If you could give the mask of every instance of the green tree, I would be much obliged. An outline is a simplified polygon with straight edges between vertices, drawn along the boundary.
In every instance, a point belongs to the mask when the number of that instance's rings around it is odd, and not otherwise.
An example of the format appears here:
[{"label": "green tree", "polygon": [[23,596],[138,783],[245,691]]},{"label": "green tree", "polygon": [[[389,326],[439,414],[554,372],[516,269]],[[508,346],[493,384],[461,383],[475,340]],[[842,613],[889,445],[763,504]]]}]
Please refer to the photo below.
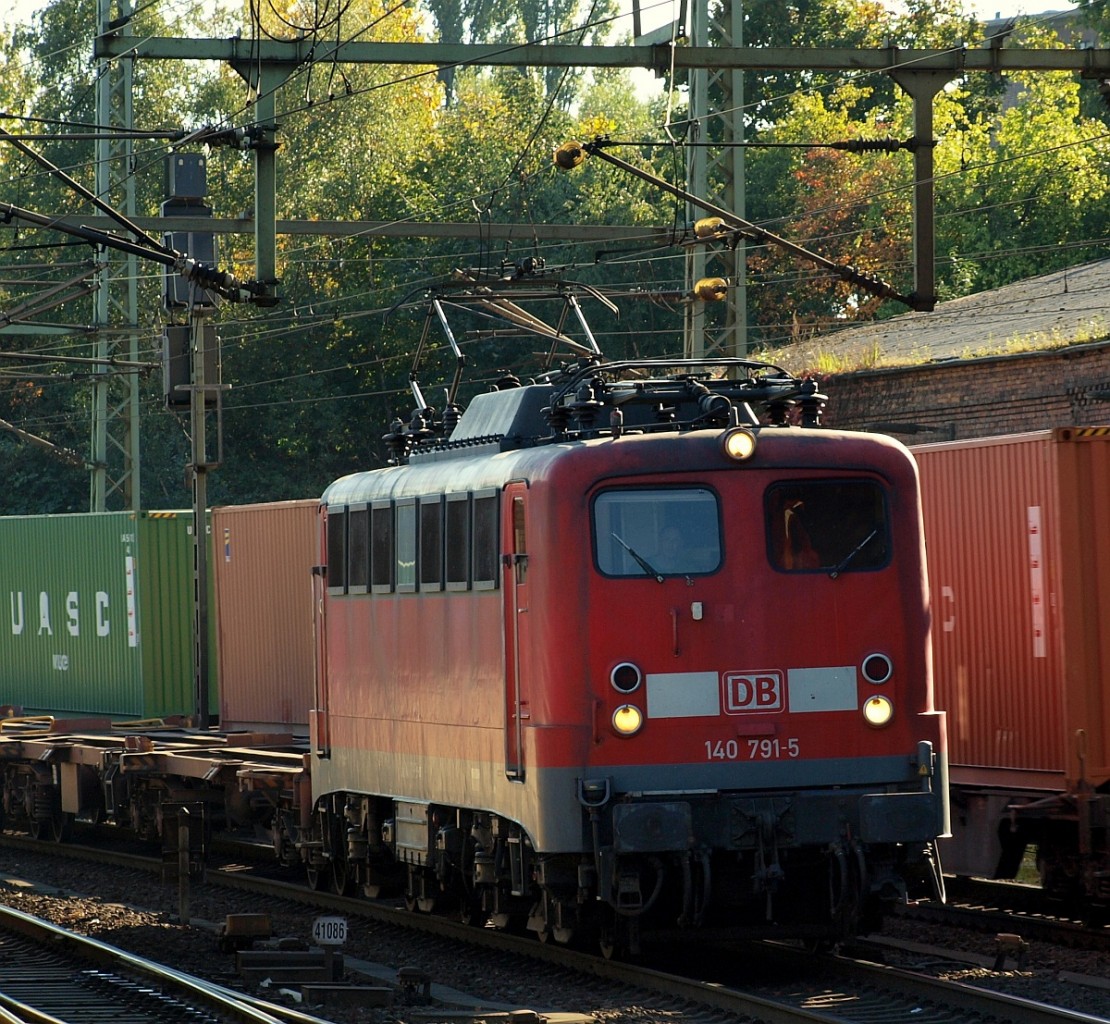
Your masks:
[{"label": "green tree", "polygon": [[[1110,143],[1105,123],[1082,114],[1080,81],[1062,72],[1019,73],[1010,76],[1010,96],[1005,107],[994,120],[981,116],[958,123],[951,122],[938,150],[938,254],[950,257],[951,265],[940,264],[951,294],[992,287],[1105,255],[1110,187],[1105,173]],[[1060,44],[1050,32],[1027,34],[1025,44],[1047,48]]]},{"label": "green tree", "polygon": [[[775,151],[793,155],[776,160],[778,175],[790,179],[790,188],[783,184],[778,199],[788,203],[784,227],[777,232],[835,262],[850,265],[867,274],[887,280],[904,293],[910,290],[902,280],[890,280],[894,267],[904,276],[911,249],[911,199],[912,165],[908,154],[885,152],[856,153],[817,145]],[[773,246],[755,246],[748,252],[750,316],[760,348],[795,340],[843,321],[873,318],[883,305],[883,300]],[[827,100],[819,91],[795,96],[790,117],[782,119],[772,134],[775,142],[801,146],[820,138],[829,142],[899,138],[909,118],[908,101],[899,102],[891,112],[873,108],[866,123],[855,121],[853,111],[866,106],[868,87],[849,84],[832,91]]]},{"label": "green tree", "polygon": [[[490,0],[424,0],[436,23],[439,39],[445,42],[522,44],[527,43],[551,43],[588,45],[602,42],[608,35],[610,21],[618,9],[615,0],[520,0],[495,3]],[[527,76],[535,75],[543,82],[545,96],[567,107],[572,103],[576,85],[584,76],[583,69],[545,68],[536,73],[521,66],[514,73]],[[456,69],[448,67],[440,70],[439,74],[445,86],[448,105],[454,102]]]}]

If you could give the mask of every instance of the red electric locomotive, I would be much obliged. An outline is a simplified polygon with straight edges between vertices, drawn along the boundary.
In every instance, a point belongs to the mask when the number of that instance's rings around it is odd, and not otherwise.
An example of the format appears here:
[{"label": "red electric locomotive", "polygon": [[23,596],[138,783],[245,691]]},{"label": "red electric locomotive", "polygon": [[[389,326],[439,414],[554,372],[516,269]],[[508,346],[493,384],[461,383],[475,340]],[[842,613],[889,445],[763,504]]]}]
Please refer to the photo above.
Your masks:
[{"label": "red electric locomotive", "polygon": [[903,445],[887,437],[821,429],[817,388],[767,364],[738,360],[606,364],[590,360],[522,387],[514,378],[473,400],[464,414],[394,426],[390,467],[345,477],[328,487],[317,705],[311,716],[313,819],[278,821],[317,877],[370,893],[399,884],[410,904],[520,924],[558,941],[593,933],[605,949],[635,949],[648,930],[722,926],[749,934],[835,939],[866,929],[911,880],[941,881],[934,841],[948,829],[944,714],[933,709],[926,577],[916,467]]}]

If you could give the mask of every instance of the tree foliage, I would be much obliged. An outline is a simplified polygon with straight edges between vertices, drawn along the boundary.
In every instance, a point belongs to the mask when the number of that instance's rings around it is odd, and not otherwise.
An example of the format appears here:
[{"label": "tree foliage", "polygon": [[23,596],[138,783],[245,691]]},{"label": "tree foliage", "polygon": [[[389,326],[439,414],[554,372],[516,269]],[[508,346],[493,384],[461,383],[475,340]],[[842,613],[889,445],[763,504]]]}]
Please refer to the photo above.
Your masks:
[{"label": "tree foliage", "polygon": [[[425,0],[435,22],[439,39],[444,42],[519,44],[555,43],[588,45],[603,42],[609,34],[610,22],[618,7],[615,0],[498,0]],[[537,78],[542,84],[545,97],[568,107],[572,102],[578,85],[584,77],[582,69],[550,67],[533,72],[523,66],[514,71],[518,75]],[[449,106],[455,101],[455,67],[445,67],[438,72],[445,86]]]},{"label": "tree foliage", "polygon": [[[1110,185],[1105,172],[1110,151],[1110,135],[1104,122],[1082,114],[1081,83],[1067,73],[1021,73],[1010,76],[1008,102],[993,121],[983,117],[952,124],[937,158],[943,160],[939,186],[938,251],[951,259],[946,276],[949,296],[984,289],[1104,256],[1110,221]],[[1043,49],[1055,45],[1052,35],[1042,31],[1028,38]]]},{"label": "tree foliage", "polygon": [[[568,139],[608,138],[621,158],[681,185],[685,171],[682,82],[669,95],[643,95],[624,70],[356,66],[330,59],[337,40],[575,43],[603,39],[612,5],[570,0],[427,0],[426,9],[381,0],[322,3],[305,0],[250,0],[240,8],[205,11],[203,24],[166,17],[158,5],[138,5],[131,28],[138,36],[237,35],[246,53],[263,38],[304,39],[313,57],[291,72],[277,93],[278,217],[321,224],[320,232],[279,236],[280,304],[270,309],[224,303],[216,313],[223,367],[222,466],[208,477],[213,503],[315,496],[337,475],[382,463],[381,437],[393,417],[409,418],[416,402],[408,378],[428,317],[428,300],[460,273],[531,274],[540,289],[573,280],[621,297],[616,315],[599,299],[582,301],[591,330],[608,358],[679,353],[686,250],[666,239],[653,247],[619,236],[593,245],[540,237],[540,225],[654,226],[675,242],[689,236],[684,206],[659,189],[594,157],[569,174],[552,165],[551,150]],[[1091,84],[1045,73],[954,78],[934,101],[939,291],[945,298],[1100,255],[1108,232],[1106,110]],[[829,142],[913,136],[912,105],[891,76],[769,71],[745,75],[748,218],[823,254],[890,280],[901,292],[912,288],[912,158],[908,152],[846,152]],[[69,300],[41,319],[70,324],[72,336],[0,333],[3,352],[34,351],[41,358],[0,366],[0,418],[47,445],[0,430],[0,452],[10,482],[0,512],[67,511],[86,507],[89,478],[68,453],[87,458],[93,395],[88,366],[50,362],[50,354],[93,355],[91,298]],[[95,0],[57,0],[0,44],[6,63],[0,95],[7,126],[44,132],[33,146],[87,188],[95,187],[94,148],[86,135],[96,125]],[[983,32],[957,0],[912,0],[891,14],[875,0],[753,0],[744,7],[744,43],[749,46],[928,47],[982,45]],[[136,127],[147,132],[254,127],[258,114],[250,67],[136,59],[133,63]],[[775,250],[750,246],[749,319],[755,335],[768,346],[848,319],[890,315],[891,307]],[[29,296],[78,276],[98,255],[87,244],[50,232],[19,226],[0,235],[0,306],[10,310]],[[143,506],[188,505],[189,417],[164,409],[159,371],[142,376]],[[91,213],[90,205],[14,147],[0,144],[2,199],[43,213]],[[529,374],[543,343],[489,332],[488,324],[452,309],[476,388],[503,371]],[[254,200],[253,152],[220,146],[206,152],[210,205],[218,218],[249,216]],[[159,362],[163,325],[184,315],[162,308],[162,268],[143,263],[138,281],[142,359]],[[165,140],[137,140],[131,165],[139,216],[155,216],[163,199]],[[455,363],[437,322],[432,320],[419,374],[427,401],[437,404]],[[380,229],[338,234],[326,226],[336,221],[470,225],[459,238]],[[254,276],[254,238],[221,235],[218,262],[245,280]],[[1019,27],[1006,45],[1056,46],[1051,35]],[[558,296],[535,310],[551,323],[568,312]],[[511,238],[494,239],[490,225],[521,225]]]}]

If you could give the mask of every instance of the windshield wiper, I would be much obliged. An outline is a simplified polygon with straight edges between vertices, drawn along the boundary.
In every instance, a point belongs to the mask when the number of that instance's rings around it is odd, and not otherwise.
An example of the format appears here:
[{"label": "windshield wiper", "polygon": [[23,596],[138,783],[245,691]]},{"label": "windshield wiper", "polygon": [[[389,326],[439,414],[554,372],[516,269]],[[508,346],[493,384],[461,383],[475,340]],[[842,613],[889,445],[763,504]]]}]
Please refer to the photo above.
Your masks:
[{"label": "windshield wiper", "polygon": [[834,567],[830,571],[828,575],[830,579],[836,579],[848,566],[869,542],[878,535],[878,528],[875,528],[851,551]]},{"label": "windshield wiper", "polygon": [[616,533],[612,531],[611,535],[631,556],[646,574],[653,576],[660,583],[664,583],[664,576],[660,573],[645,559],[628,544]]}]

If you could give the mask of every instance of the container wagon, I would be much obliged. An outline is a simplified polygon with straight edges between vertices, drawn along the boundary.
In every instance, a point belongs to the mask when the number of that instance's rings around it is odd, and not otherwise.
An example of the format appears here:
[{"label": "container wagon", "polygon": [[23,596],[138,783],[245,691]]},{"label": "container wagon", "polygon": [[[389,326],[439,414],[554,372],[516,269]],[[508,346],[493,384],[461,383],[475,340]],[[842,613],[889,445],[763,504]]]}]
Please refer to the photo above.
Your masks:
[{"label": "container wagon", "polygon": [[934,608],[933,647],[938,706],[948,710],[953,836],[941,847],[944,868],[959,875],[1014,879],[1027,849],[1035,849],[1042,882],[1049,892],[1080,899],[1089,910],[1105,912],[1110,896],[1110,590],[1110,427],[1056,429],[976,440],[923,445],[913,449],[921,474],[929,576]]}]

